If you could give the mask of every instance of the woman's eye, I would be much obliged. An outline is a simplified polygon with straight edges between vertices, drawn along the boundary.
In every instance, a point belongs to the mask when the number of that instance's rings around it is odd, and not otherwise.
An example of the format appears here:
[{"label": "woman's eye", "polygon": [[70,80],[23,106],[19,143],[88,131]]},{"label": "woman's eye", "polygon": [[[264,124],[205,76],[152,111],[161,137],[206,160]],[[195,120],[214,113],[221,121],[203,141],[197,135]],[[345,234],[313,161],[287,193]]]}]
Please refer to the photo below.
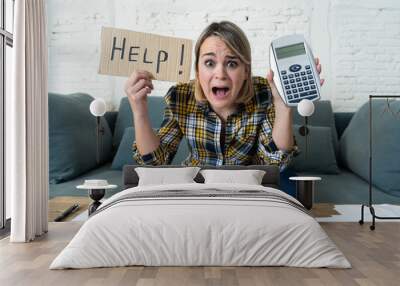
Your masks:
[{"label": "woman's eye", "polygon": [[227,64],[228,67],[231,68],[236,68],[238,65],[239,64],[235,61],[229,61]]},{"label": "woman's eye", "polygon": [[205,64],[206,67],[213,67],[214,65],[214,61],[210,60],[206,60],[204,64]]}]

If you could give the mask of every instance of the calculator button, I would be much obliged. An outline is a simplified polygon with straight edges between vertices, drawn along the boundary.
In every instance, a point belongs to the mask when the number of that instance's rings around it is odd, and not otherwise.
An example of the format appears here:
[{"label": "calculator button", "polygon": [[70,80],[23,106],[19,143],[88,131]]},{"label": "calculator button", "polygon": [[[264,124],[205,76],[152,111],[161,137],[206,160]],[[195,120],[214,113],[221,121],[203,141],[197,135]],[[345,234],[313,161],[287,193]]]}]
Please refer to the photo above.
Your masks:
[{"label": "calculator button", "polygon": [[289,78],[293,78],[295,76],[293,74],[289,74]]},{"label": "calculator button", "polygon": [[304,72],[301,72],[302,77],[303,76],[307,74],[303,71]]},{"label": "calculator button", "polygon": [[306,80],[307,78],[308,77],[304,76],[303,75],[302,80]]},{"label": "calculator button", "polygon": [[294,84],[291,85],[292,88],[296,88],[296,85]]},{"label": "calculator button", "polygon": [[290,87],[291,86],[287,85],[286,84],[285,89],[290,89]]},{"label": "calculator button", "polygon": [[288,97],[289,101],[290,100],[293,98],[290,94]]},{"label": "calculator button", "polygon": [[294,83],[295,81],[296,80],[292,79],[291,78],[290,83]]},{"label": "calculator button", "polygon": [[299,73],[295,73],[295,77],[299,77],[301,75]]},{"label": "calculator button", "polygon": [[307,74],[311,74],[312,73],[311,70],[307,70]]},{"label": "calculator button", "polygon": [[289,94],[293,93],[289,90],[285,93]]},{"label": "calculator button", "polygon": [[310,65],[306,65],[305,67],[306,69],[310,69],[311,68]]},{"label": "calculator button", "polygon": [[308,86],[306,86],[304,87],[306,91],[310,89]]},{"label": "calculator button", "polygon": [[315,83],[314,80],[310,80],[309,82],[310,84],[314,84]]},{"label": "calculator button", "polygon": [[313,76],[312,75],[308,75],[308,79],[313,79]]},{"label": "calculator button", "polygon": [[303,97],[316,94],[318,93],[314,90],[315,91],[307,91],[300,94],[301,97]]},{"label": "calculator button", "polygon": [[302,85],[302,83],[298,83],[297,86],[297,87],[301,87]]},{"label": "calculator button", "polygon": [[304,81],[303,83],[306,87],[309,83],[307,81]]},{"label": "calculator button", "polygon": [[289,77],[287,75],[283,75],[282,77],[283,79],[287,79]]},{"label": "calculator button", "polygon": [[296,72],[300,70],[301,68],[301,66],[297,64],[293,64],[295,65],[291,65],[289,68],[290,71],[292,72]]},{"label": "calculator button", "polygon": [[298,98],[300,96],[298,94],[294,94],[294,98]]},{"label": "calculator button", "polygon": [[300,91],[298,92],[303,92],[305,90],[302,88],[297,89]]},{"label": "calculator button", "polygon": [[290,82],[288,80],[284,80],[284,84],[286,85]]},{"label": "calculator button", "polygon": [[310,89],[315,89],[317,87],[314,85],[309,86],[312,88]]},{"label": "calculator button", "polygon": [[282,76],[283,75],[287,74],[287,72],[288,71],[284,70],[282,71],[281,72]]},{"label": "calculator button", "polygon": [[296,82],[300,82],[302,80],[300,78],[296,78]]},{"label": "calculator button", "polygon": [[297,91],[297,89],[293,89],[293,93],[296,93]]}]

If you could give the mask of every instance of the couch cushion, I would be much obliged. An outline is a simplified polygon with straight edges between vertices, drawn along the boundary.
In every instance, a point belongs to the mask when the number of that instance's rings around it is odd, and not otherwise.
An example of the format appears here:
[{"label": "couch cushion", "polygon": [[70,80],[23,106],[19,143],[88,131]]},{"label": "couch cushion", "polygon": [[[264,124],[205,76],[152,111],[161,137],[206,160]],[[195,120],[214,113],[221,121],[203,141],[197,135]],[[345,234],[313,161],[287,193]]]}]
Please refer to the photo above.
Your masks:
[{"label": "couch cushion", "polygon": [[[387,110],[387,104],[386,100],[373,100],[372,105],[373,118],[372,127],[373,148],[372,161],[373,162],[372,183],[384,191],[396,195],[400,195],[400,133],[400,118]],[[369,103],[367,102],[356,112],[342,136],[340,141],[341,155],[343,162],[348,168],[361,177],[368,181],[369,179]],[[391,102],[391,108],[394,113],[400,111],[400,101]]]},{"label": "couch cushion", "polygon": [[[119,110],[118,115],[116,122],[113,139],[113,146],[116,150],[120,142],[127,127],[133,127],[133,116],[131,108],[127,97],[123,97],[120,102]],[[163,118],[164,111],[165,105],[164,97],[154,96],[153,95],[148,97],[149,114],[152,128],[160,128]]]},{"label": "couch cushion", "polygon": [[[114,157],[112,164],[112,169],[118,170],[122,170],[124,165],[137,165],[137,162],[133,159],[132,150],[132,146],[135,139],[134,129],[133,127],[129,127],[125,129],[122,139],[120,143],[116,154]],[[173,160],[172,164],[177,165],[181,164],[182,160],[183,162],[189,154],[188,144],[184,138],[181,142],[177,152]]]},{"label": "couch cushion", "polygon": [[[338,136],[336,131],[335,120],[331,104],[331,102],[327,100],[314,101],[315,109],[313,115],[308,118],[308,124],[314,126],[321,126],[330,127],[331,129],[333,144],[336,156],[338,156],[339,150]],[[297,111],[297,108],[294,108],[293,113],[293,120],[294,124],[300,125],[304,125],[304,117],[300,116]]]},{"label": "couch cushion", "polygon": [[[71,179],[98,166],[96,159],[96,118],[89,112],[89,105],[94,98],[87,94],[79,93],[65,95],[49,93],[48,101],[49,119],[49,179],[51,183],[57,183]],[[102,117],[100,122],[105,131],[101,143],[101,164],[111,159],[112,135],[106,120]]]},{"label": "couch cushion", "polygon": [[326,174],[336,174],[340,173],[336,160],[335,151],[333,145],[331,127],[321,126],[308,126],[309,132],[307,140],[308,144],[307,153],[306,152],[306,137],[299,134],[300,125],[293,125],[296,140],[300,153],[298,156],[294,157],[292,165],[295,171],[302,172],[314,172]]}]

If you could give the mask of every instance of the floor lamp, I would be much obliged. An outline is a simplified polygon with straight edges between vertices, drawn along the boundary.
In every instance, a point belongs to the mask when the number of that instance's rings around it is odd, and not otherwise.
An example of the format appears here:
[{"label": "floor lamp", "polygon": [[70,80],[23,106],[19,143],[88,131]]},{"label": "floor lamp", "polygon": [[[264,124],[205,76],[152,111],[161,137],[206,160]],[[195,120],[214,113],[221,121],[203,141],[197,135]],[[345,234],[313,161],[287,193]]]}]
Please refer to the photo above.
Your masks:
[{"label": "floor lamp", "polygon": [[102,137],[105,131],[104,132],[104,127],[101,127],[100,121],[101,117],[105,114],[106,110],[106,104],[104,100],[100,99],[96,99],[90,103],[90,113],[96,117],[96,161],[98,165],[100,162],[101,149]]},{"label": "floor lamp", "polygon": [[[102,138],[101,138],[104,133],[104,127],[101,127],[101,116],[105,115],[106,109],[106,104],[104,100],[100,99],[96,99],[91,102],[89,107],[90,113],[96,117],[96,161],[99,165],[101,158],[101,146]],[[71,206],[60,214],[60,215],[56,217],[54,221],[58,222],[64,220],[68,216],[79,209],[80,205],[76,203]],[[100,203],[98,202],[104,195],[104,189],[100,190],[96,189],[97,188],[93,188],[89,190],[89,196],[96,201],[97,199],[97,204],[92,204],[94,209],[96,209]]]},{"label": "floor lamp", "polygon": [[304,125],[299,128],[299,133],[301,136],[305,136],[305,157],[307,160],[308,148],[308,138],[309,130],[307,126],[308,124],[308,117],[312,115],[315,111],[315,107],[312,101],[307,99],[302,99],[299,103],[297,107],[297,110],[300,115],[304,117]]}]

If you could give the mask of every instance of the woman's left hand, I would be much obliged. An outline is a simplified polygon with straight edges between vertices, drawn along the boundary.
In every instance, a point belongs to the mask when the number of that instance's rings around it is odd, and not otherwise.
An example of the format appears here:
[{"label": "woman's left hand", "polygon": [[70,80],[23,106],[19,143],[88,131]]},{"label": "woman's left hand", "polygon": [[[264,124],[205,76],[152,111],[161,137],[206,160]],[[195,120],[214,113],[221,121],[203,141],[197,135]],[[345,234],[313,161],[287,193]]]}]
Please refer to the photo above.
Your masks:
[{"label": "woman's left hand", "polygon": [[[273,80],[274,74],[271,68],[267,74],[267,79],[270,86],[273,97],[273,102],[275,106],[278,105],[284,105],[284,102],[281,97],[279,93]],[[317,69],[318,74],[320,74],[322,69],[319,60],[319,58],[315,58],[316,69]],[[321,86],[322,86],[325,80],[324,79],[320,79],[320,82]]]}]

